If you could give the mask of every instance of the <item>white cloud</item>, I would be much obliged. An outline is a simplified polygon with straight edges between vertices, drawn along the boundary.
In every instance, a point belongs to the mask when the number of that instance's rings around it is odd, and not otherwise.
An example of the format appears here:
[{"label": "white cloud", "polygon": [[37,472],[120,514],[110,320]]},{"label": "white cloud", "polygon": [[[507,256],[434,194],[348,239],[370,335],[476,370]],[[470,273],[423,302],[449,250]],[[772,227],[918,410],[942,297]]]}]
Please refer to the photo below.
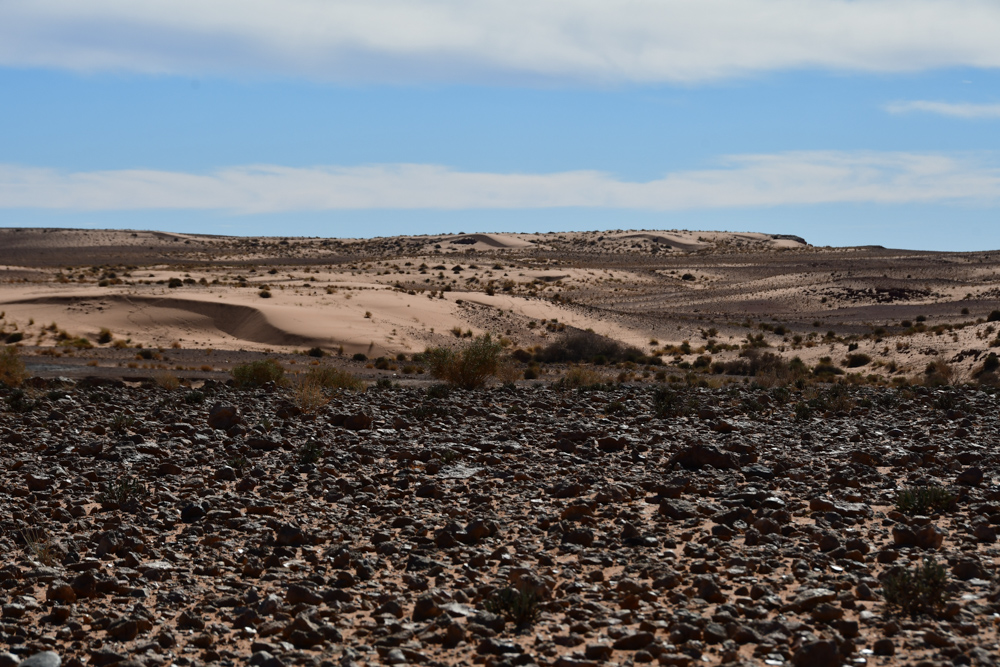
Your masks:
[{"label": "white cloud", "polygon": [[597,171],[576,171],[547,174],[509,174],[464,172],[433,165],[391,165],[297,168],[270,165],[233,167],[205,175],[149,170],[124,170],[69,173],[12,165],[0,166],[0,208],[99,211],[151,209],[193,209],[226,211],[240,214],[359,209],[536,209],[575,207],[657,210],[681,210],[837,203],[888,203],[955,202],[995,205],[1000,199],[1000,168],[977,157],[903,153],[796,152],[770,155],[746,155],[727,158],[718,168],[677,172],[646,182],[627,182]]},{"label": "white cloud", "polygon": [[696,81],[780,69],[803,68],[891,72],[955,66],[1000,67],[1000,4],[993,0],[579,0],[86,0],[5,0],[0,3],[0,65],[53,67],[87,71],[114,70],[191,75],[218,74],[294,76],[320,80],[372,82],[539,80],[606,82]]},{"label": "white cloud", "polygon": [[989,118],[1000,118],[1000,104],[950,103],[945,102],[923,101],[901,101],[892,103],[886,106],[886,110],[894,114],[914,112],[922,112],[954,117],[970,119]]}]

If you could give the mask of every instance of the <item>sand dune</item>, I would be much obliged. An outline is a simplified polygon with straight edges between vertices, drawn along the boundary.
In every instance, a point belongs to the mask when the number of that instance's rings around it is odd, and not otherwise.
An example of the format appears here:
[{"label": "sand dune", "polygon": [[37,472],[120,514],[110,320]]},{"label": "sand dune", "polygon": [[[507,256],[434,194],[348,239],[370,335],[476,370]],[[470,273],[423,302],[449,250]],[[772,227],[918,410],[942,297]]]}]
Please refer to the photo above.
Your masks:
[{"label": "sand dune", "polygon": [[[319,344],[321,339],[290,332],[275,325],[261,309],[245,305],[191,298],[149,297],[137,295],[107,294],[97,297],[82,295],[46,296],[8,301],[3,305],[10,310],[29,309],[33,312],[54,312],[59,315],[69,315],[71,321],[90,329],[99,326],[114,327],[119,330],[130,328],[163,328],[183,332],[211,333],[213,329],[239,340],[275,346],[295,346]],[[45,306],[55,306],[51,308],[46,311]]]},{"label": "sand dune", "polygon": [[[58,346],[61,331],[95,340],[103,326],[133,345],[203,349],[289,352],[314,347],[372,356],[419,352],[433,345],[456,345],[471,334],[491,332],[524,349],[548,345],[568,329],[588,329],[646,350],[683,348],[687,340],[692,351],[669,360],[684,369],[715,339],[712,360],[734,359],[749,335],[769,349],[813,364],[826,357],[837,362],[858,348],[873,358],[865,372],[917,375],[934,359],[952,360],[966,374],[995,343],[996,325],[985,320],[1000,306],[1000,271],[993,253],[938,254],[870,248],[814,248],[798,237],[759,233],[668,230],[623,230],[537,234],[465,234],[368,239],[234,238],[131,231],[0,229],[0,337],[19,333],[26,348]],[[904,334],[914,322],[926,329]]]}]

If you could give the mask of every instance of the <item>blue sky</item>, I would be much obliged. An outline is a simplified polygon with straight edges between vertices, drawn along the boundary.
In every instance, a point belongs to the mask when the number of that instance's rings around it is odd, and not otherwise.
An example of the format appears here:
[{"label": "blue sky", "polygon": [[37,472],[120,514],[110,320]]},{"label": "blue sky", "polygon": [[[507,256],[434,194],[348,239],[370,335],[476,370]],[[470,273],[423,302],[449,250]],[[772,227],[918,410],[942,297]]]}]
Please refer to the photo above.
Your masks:
[{"label": "blue sky", "polygon": [[0,9],[0,226],[116,227],[247,235],[367,236],[448,232],[648,228],[719,229],[799,234],[816,245],[883,245],[921,250],[1000,249],[1000,39],[1000,4],[969,0],[624,0],[620,3],[546,1],[231,0],[128,3],[121,1],[9,0]]}]

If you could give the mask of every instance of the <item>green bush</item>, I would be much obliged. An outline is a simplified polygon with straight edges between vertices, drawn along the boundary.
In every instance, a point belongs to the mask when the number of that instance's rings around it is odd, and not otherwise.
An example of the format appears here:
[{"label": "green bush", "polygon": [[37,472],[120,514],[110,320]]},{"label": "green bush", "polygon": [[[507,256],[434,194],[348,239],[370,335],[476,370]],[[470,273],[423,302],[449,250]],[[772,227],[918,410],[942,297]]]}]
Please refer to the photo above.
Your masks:
[{"label": "green bush", "polygon": [[26,368],[16,348],[11,346],[0,348],[0,385],[4,385],[8,387],[19,387],[27,377]]},{"label": "green bush", "polygon": [[895,568],[887,573],[882,580],[883,594],[890,611],[895,611],[908,616],[915,617],[921,614],[938,615],[946,600],[948,577],[944,566],[931,558],[925,558],[922,564],[915,565],[913,569]]},{"label": "green bush", "polygon": [[344,390],[360,390],[364,388],[364,382],[346,370],[339,369],[328,366],[314,366],[308,370],[305,376],[306,382],[311,383],[324,389],[333,390],[343,389]]},{"label": "green bush", "polygon": [[452,386],[464,389],[475,389],[483,386],[492,378],[501,373],[504,363],[503,348],[500,342],[494,339],[488,333],[477,337],[466,347],[458,351],[440,347],[431,349],[426,352],[431,374]]},{"label": "green bush", "polygon": [[259,387],[269,382],[280,384],[284,382],[284,369],[277,360],[270,359],[255,361],[235,366],[230,372],[237,388],[246,388]]},{"label": "green bush", "polygon": [[948,489],[938,486],[925,486],[902,490],[897,494],[896,503],[896,509],[900,512],[911,515],[928,515],[932,510],[941,511],[946,511],[952,507],[955,501],[955,496]]}]

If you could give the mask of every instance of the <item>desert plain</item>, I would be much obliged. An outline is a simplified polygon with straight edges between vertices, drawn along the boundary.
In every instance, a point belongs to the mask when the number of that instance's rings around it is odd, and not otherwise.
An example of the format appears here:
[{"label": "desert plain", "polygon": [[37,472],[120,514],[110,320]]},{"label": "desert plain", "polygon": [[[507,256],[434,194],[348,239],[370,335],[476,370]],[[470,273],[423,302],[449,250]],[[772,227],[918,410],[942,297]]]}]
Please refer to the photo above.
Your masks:
[{"label": "desert plain", "polygon": [[[1000,521],[997,386],[1000,309],[1000,252],[941,253],[868,247],[816,248],[803,238],[755,233],[626,230],[539,234],[467,234],[366,239],[242,238],[156,232],[0,228],[0,336],[25,373],[0,391],[0,509],[0,667],[51,665],[553,665],[990,665],[1000,660],[996,528]],[[466,350],[488,334],[504,363],[482,388],[454,387],[435,375],[428,349]],[[266,361],[283,374],[271,382],[240,382],[240,368]],[[308,381],[320,377],[349,378],[336,387]]]}]

